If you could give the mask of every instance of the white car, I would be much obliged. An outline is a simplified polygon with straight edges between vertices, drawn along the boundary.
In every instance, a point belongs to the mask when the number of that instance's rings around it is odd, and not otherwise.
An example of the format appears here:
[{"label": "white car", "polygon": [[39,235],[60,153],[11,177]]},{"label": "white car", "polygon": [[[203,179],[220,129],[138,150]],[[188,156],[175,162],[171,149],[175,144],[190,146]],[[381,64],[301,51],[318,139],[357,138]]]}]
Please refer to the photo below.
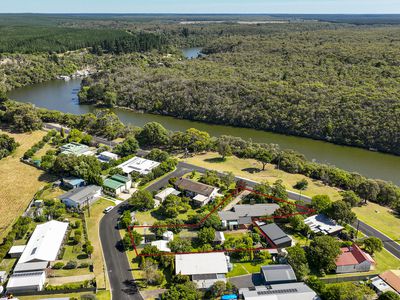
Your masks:
[{"label": "white car", "polygon": [[111,211],[114,207],[112,206],[110,206],[104,209],[104,213],[106,214]]}]

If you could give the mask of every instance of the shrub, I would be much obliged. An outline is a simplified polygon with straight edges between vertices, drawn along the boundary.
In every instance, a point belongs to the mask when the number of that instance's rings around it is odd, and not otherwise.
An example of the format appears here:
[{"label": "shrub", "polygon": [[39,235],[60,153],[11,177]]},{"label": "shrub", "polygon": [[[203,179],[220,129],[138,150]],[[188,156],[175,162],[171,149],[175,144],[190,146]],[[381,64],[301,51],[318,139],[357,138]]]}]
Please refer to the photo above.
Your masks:
[{"label": "shrub", "polygon": [[55,270],[62,269],[64,267],[64,263],[62,262],[58,262],[54,264],[52,268],[53,269],[57,269]]},{"label": "shrub", "polygon": [[73,269],[77,268],[77,262],[72,260],[71,260],[69,261],[68,261],[66,265],[65,264],[64,269]]},{"label": "shrub", "polygon": [[89,267],[89,263],[85,262],[84,262],[80,264],[78,268],[88,268]]}]

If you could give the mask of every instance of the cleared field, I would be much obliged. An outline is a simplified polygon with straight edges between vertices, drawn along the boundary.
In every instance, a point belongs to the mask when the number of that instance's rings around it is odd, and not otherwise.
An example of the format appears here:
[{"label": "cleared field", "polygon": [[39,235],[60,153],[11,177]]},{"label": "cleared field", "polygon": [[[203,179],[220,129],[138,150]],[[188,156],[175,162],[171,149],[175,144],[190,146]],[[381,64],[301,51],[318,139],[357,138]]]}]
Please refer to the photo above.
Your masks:
[{"label": "cleared field", "polygon": [[270,164],[267,165],[264,171],[261,170],[262,168],[261,164],[252,159],[240,159],[234,156],[226,158],[223,162],[220,158],[220,154],[211,152],[209,153],[201,154],[182,160],[185,162],[206,168],[219,171],[232,172],[237,176],[247,178],[256,181],[267,181],[271,184],[277,180],[281,179],[283,182],[286,188],[294,191],[301,192],[292,187],[301,179],[306,179],[309,183],[308,188],[301,194],[312,196],[319,194],[328,194],[333,201],[341,199],[338,189],[324,185],[323,183],[317,180],[313,180],[303,175],[297,174],[292,174],[276,169],[274,165]]},{"label": "cleared field", "polygon": [[400,226],[400,218],[396,215],[393,212],[390,208],[384,207],[374,203],[369,202],[367,205],[360,207],[356,207],[352,209],[357,215],[360,220],[375,228],[385,234],[389,237],[396,241],[400,240],[400,234],[399,230]]},{"label": "cleared field", "polygon": [[32,133],[16,134],[12,134],[0,130],[0,133],[5,133],[14,138],[20,145],[12,155],[4,159],[0,160],[0,216],[0,239],[5,235],[12,224],[15,220],[26,208],[35,193],[42,187],[52,179],[36,168],[23,163],[19,160],[23,153],[42,138],[47,133],[43,131],[37,131]]}]

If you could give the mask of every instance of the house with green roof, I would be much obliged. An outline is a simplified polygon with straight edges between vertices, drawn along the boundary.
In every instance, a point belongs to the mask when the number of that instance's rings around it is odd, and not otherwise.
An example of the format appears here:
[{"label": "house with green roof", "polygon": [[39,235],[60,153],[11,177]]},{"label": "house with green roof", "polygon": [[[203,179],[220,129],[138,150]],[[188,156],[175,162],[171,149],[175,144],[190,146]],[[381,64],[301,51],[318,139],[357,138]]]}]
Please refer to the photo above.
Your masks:
[{"label": "house with green roof", "polygon": [[117,174],[116,174],[104,180],[103,185],[103,192],[112,196],[118,196],[125,191],[129,191],[132,185],[132,181],[130,177],[124,176]]}]

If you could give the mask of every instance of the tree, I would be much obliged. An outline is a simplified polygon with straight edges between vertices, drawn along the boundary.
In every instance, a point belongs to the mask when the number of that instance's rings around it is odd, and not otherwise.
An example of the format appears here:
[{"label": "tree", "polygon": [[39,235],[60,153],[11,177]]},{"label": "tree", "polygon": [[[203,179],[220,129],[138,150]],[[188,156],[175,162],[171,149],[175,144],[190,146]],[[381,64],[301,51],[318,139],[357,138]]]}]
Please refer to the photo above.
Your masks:
[{"label": "tree", "polygon": [[349,190],[350,191],[344,191],[340,192],[341,195],[343,199],[342,200],[347,203],[352,207],[354,207],[358,206],[361,201],[360,197],[353,191]]},{"label": "tree", "polygon": [[188,252],[192,251],[192,246],[190,241],[188,240],[181,239],[177,238],[172,241],[169,242],[169,246],[172,252],[182,253],[184,252]]},{"label": "tree", "polygon": [[131,198],[128,201],[129,203],[135,210],[146,211],[154,208],[155,204],[155,202],[152,195],[150,191],[144,190],[138,190],[137,192],[133,194]]},{"label": "tree", "polygon": [[36,109],[30,104],[24,104],[18,103],[13,106],[8,108],[5,113],[4,118],[12,126],[15,131],[22,132],[27,132],[36,130],[41,129],[43,124],[40,118]]},{"label": "tree", "polygon": [[370,299],[371,295],[375,295],[375,292],[366,285],[362,284],[358,284],[350,282],[344,282],[342,283],[338,283],[327,285],[326,284],[321,294],[322,298],[326,300],[349,300],[347,299],[355,300],[359,300]]},{"label": "tree", "polygon": [[337,257],[341,252],[340,249],[339,244],[335,238],[330,236],[317,236],[311,243],[308,249],[308,260],[309,264],[322,272],[329,272],[336,269],[335,261]]},{"label": "tree", "polygon": [[311,205],[318,213],[326,213],[329,208],[331,207],[331,203],[332,203],[328,195],[317,195],[313,197],[312,196]]},{"label": "tree", "polygon": [[259,162],[262,164],[262,170],[264,171],[267,164],[270,163],[271,163],[273,156],[272,158],[272,153],[266,149],[261,148],[261,149],[256,150],[256,152],[254,158]]},{"label": "tree", "polygon": [[341,200],[332,203],[331,208],[328,210],[327,215],[333,219],[339,222],[343,222],[345,223],[352,224],[356,219],[356,217],[355,213],[351,211],[351,207],[348,203]]},{"label": "tree", "polygon": [[83,248],[84,252],[88,255],[89,258],[91,256],[94,250],[94,248],[91,243],[92,242],[88,241],[84,244]]},{"label": "tree", "polygon": [[213,297],[214,298],[219,297],[225,292],[226,288],[226,283],[223,281],[217,281],[211,286],[210,290],[211,294]]},{"label": "tree", "polygon": [[114,151],[115,153],[120,155],[121,157],[125,157],[136,153],[139,147],[138,141],[132,136],[129,136],[121,143],[115,146]]},{"label": "tree", "polygon": [[288,253],[287,259],[289,264],[292,266],[295,273],[298,279],[301,280],[305,278],[310,272],[310,271],[305,250],[298,244],[294,246],[286,249]]},{"label": "tree", "polygon": [[170,157],[168,153],[168,152],[160,150],[161,149],[152,149],[146,156],[145,158],[148,159],[155,161],[160,162],[160,163],[165,161]]},{"label": "tree", "polygon": [[109,91],[108,91],[104,93],[104,102],[106,106],[111,108],[114,107],[117,101],[117,93]]},{"label": "tree", "polygon": [[289,218],[289,222],[291,226],[295,231],[299,232],[304,229],[306,225],[304,221],[304,218],[300,215],[294,215]]},{"label": "tree", "polygon": [[159,270],[156,262],[151,258],[147,258],[146,257],[144,265],[143,263],[143,268],[147,284],[154,285],[159,285],[163,282],[165,277],[164,277],[163,273]]},{"label": "tree", "polygon": [[295,189],[302,190],[306,190],[308,186],[308,181],[305,178],[301,179],[302,180],[295,182],[297,183],[293,186]]},{"label": "tree", "polygon": [[131,214],[130,210],[125,210],[122,214],[120,218],[120,222],[119,223],[121,228],[125,229],[129,227],[127,226],[130,226],[132,221]]},{"label": "tree", "polygon": [[163,146],[168,144],[169,140],[169,135],[167,130],[160,124],[156,122],[151,122],[144,125],[142,131],[138,134],[137,138],[139,142],[140,145],[144,147],[155,146]]},{"label": "tree", "polygon": [[73,240],[75,244],[79,244],[81,242],[82,238],[82,234],[81,230],[76,230],[74,231]]},{"label": "tree", "polygon": [[279,179],[280,180],[276,180],[273,185],[271,191],[273,196],[280,199],[287,200],[288,200],[288,194],[283,184],[283,181]]},{"label": "tree", "polygon": [[379,186],[376,181],[368,179],[366,180],[365,180],[358,186],[357,190],[360,197],[366,201],[368,200],[372,201],[376,201],[379,191]]},{"label": "tree", "polygon": [[127,249],[131,250],[133,248],[132,241],[132,239],[136,246],[139,246],[141,243],[143,239],[142,235],[137,232],[138,231],[132,230],[130,231],[132,232],[126,232],[122,240],[122,243],[124,247],[124,249],[129,250]]},{"label": "tree", "polygon": [[189,210],[190,209],[190,205],[188,204],[189,200],[188,198],[182,198],[178,196],[170,194],[166,198],[162,203],[159,210],[161,214],[169,218],[173,218],[178,217],[179,213],[183,213]]},{"label": "tree", "polygon": [[218,153],[222,156],[222,158],[224,161],[226,157],[231,156],[232,156],[232,151],[231,147],[229,143],[219,141],[217,151],[218,149]]},{"label": "tree", "polygon": [[388,291],[383,293],[378,297],[378,300],[400,300],[400,296],[396,293],[392,291]]},{"label": "tree", "polygon": [[372,255],[376,252],[378,252],[382,251],[383,247],[383,243],[379,238],[372,236],[370,237],[368,237],[363,240],[364,249],[369,253]]},{"label": "tree", "polygon": [[181,284],[172,285],[165,293],[161,295],[161,300],[175,300],[179,299],[186,300],[197,300],[201,298],[200,294],[195,283],[189,281],[185,283]]},{"label": "tree", "polygon": [[201,244],[209,244],[213,242],[215,237],[215,229],[211,227],[202,227],[198,232],[198,239]]},{"label": "tree", "polygon": [[156,221],[150,229],[150,231],[154,233],[157,237],[160,237],[169,229],[166,227],[167,223],[163,221]]}]

